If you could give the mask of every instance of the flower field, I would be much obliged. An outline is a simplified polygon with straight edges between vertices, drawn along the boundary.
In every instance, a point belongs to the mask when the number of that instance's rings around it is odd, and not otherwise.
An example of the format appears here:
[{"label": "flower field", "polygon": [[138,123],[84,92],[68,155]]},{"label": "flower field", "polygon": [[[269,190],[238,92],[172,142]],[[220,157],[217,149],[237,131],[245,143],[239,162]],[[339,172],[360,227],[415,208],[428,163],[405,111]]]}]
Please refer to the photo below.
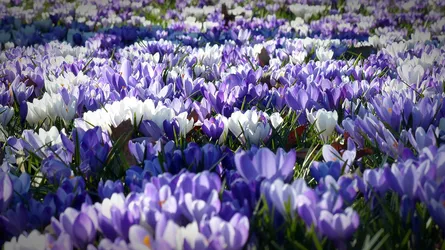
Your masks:
[{"label": "flower field", "polygon": [[440,0],[413,1],[389,0],[316,1],[294,0],[217,1],[211,0],[84,0],[80,1],[44,0],[2,0],[0,8],[0,249],[86,249],[90,250],[127,249],[290,249],[311,250],[334,249],[445,249],[445,2]]}]

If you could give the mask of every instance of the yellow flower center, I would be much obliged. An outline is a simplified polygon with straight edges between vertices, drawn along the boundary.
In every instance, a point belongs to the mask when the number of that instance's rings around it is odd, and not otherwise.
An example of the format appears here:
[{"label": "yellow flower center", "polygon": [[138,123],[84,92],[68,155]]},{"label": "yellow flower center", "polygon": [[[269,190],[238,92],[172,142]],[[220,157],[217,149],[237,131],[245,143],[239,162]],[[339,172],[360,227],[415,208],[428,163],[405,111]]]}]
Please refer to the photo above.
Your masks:
[{"label": "yellow flower center", "polygon": [[391,115],[392,112],[392,108],[388,108],[388,111]]},{"label": "yellow flower center", "polygon": [[145,236],[143,242],[143,244],[149,248],[151,248],[150,236],[149,238],[149,236]]}]

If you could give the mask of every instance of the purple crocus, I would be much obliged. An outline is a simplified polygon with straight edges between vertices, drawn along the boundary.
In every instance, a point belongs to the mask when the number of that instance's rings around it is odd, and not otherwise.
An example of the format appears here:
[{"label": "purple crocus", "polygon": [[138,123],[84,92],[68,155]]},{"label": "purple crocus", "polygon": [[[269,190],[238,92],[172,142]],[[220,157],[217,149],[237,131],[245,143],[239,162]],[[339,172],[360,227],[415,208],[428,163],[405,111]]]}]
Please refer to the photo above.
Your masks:
[{"label": "purple crocus", "polygon": [[431,146],[431,145],[436,146],[436,137],[435,135],[433,126],[430,126],[428,130],[426,132],[422,127],[418,127],[415,131],[415,136],[413,136],[412,129],[409,129],[409,131],[405,133],[407,135],[408,139],[411,144],[417,151],[419,153],[425,148]]},{"label": "purple crocus", "polygon": [[204,219],[210,218],[215,215],[219,213],[221,206],[221,202],[219,198],[218,192],[216,190],[212,190],[207,200],[193,199],[193,194],[189,193],[184,194],[182,203],[180,200],[180,206],[182,213],[190,222],[195,221],[201,222]]},{"label": "purple crocus", "polygon": [[14,190],[12,181],[8,174],[3,172],[0,172],[0,185],[1,189],[0,194],[0,211],[2,212],[6,210],[9,206],[9,204],[13,196],[13,192]]},{"label": "purple crocus", "polygon": [[338,161],[330,161],[325,163],[323,162],[318,162],[314,161],[311,166],[310,169],[311,176],[318,182],[323,178],[328,175],[332,176],[336,181],[339,177],[340,177],[342,168],[342,164]]},{"label": "purple crocus", "polygon": [[179,123],[175,118],[170,121],[166,120],[164,120],[163,124],[163,128],[168,139],[170,140],[174,140],[180,136],[180,130]]},{"label": "purple crocus", "polygon": [[162,130],[159,127],[154,121],[148,120],[143,120],[140,125],[139,127],[139,131],[146,137],[151,141],[155,141],[159,139],[160,138],[162,134]]},{"label": "purple crocus", "polygon": [[88,244],[93,242],[95,238],[96,234],[96,226],[94,222],[95,218],[91,218],[90,215],[85,212],[81,211],[80,212],[74,209],[69,207],[60,216],[60,220],[58,221],[53,218],[52,225],[58,235],[62,234],[62,232],[69,234],[71,238],[73,243],[76,247],[81,249],[85,249]]},{"label": "purple crocus", "polygon": [[104,136],[100,127],[96,127],[85,131],[79,128],[73,131],[73,136],[75,144],[79,145],[81,159],[82,161],[79,167],[83,173],[89,175],[98,173],[104,166],[110,149],[110,141],[108,137]]},{"label": "purple crocus", "polygon": [[210,119],[205,119],[203,123],[202,129],[205,135],[206,135],[212,140],[218,140],[224,131],[226,125],[224,123],[221,117],[215,119],[215,117],[211,117]]},{"label": "purple crocus", "polygon": [[41,171],[42,173],[48,180],[51,183],[57,184],[66,179],[72,176],[72,172],[69,166],[65,163],[60,161],[53,156],[48,157],[50,158],[45,159],[42,163]]},{"label": "purple crocus", "polygon": [[58,239],[54,239],[51,235],[48,235],[47,240],[48,243],[51,247],[51,249],[56,250],[73,249],[73,243],[71,238],[68,234],[64,233],[63,233],[56,238]]},{"label": "purple crocus", "polygon": [[249,152],[243,151],[236,153],[234,157],[236,167],[240,174],[247,180],[254,180],[260,177],[266,178],[270,180],[274,180],[281,177],[284,180],[288,180],[292,174],[296,159],[296,152],[292,150],[286,153],[283,148],[279,148],[275,155],[269,148],[261,148],[257,150],[254,149]]},{"label": "purple crocus", "polygon": [[200,229],[203,235],[210,239],[211,239],[210,244],[212,246],[216,249],[242,249],[246,243],[249,235],[249,222],[248,218],[237,213],[228,221],[223,220],[216,216],[213,217],[201,224]]},{"label": "purple crocus", "polygon": [[98,194],[101,199],[110,198],[111,198],[112,194],[115,193],[123,193],[123,191],[124,191],[122,182],[119,180],[117,180],[114,182],[110,180],[106,180],[105,183],[104,183],[102,179],[99,183],[98,188]]},{"label": "purple crocus", "polygon": [[[343,243],[350,238],[357,229],[359,225],[359,215],[352,208],[347,207],[344,212],[340,213],[332,213],[326,210],[321,210],[319,218],[318,227],[321,233],[330,239],[338,243]],[[340,245],[339,245],[340,248],[345,248]]]},{"label": "purple crocus", "polygon": [[417,197],[417,193],[420,186],[420,175],[418,170],[415,165],[409,163],[405,164],[393,164],[392,167],[387,167],[384,169],[385,173],[385,177],[389,184],[391,188],[401,196],[406,195],[412,200]]}]

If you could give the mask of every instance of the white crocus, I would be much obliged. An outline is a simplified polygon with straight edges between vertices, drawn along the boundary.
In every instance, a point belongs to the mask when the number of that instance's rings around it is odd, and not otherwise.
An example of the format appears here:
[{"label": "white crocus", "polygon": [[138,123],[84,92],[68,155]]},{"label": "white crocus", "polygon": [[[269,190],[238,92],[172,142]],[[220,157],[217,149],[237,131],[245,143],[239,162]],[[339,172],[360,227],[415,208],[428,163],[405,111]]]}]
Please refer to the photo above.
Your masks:
[{"label": "white crocus", "polygon": [[175,115],[175,111],[171,108],[165,106],[161,103],[155,105],[153,101],[149,99],[145,100],[144,102],[133,97],[127,97],[122,100],[114,102],[111,104],[107,104],[101,109],[85,112],[82,119],[75,119],[75,126],[85,129],[90,129],[95,126],[99,126],[110,134],[112,133],[111,128],[119,126],[123,121],[130,120],[132,124],[139,124],[141,120],[151,120],[163,131],[163,123],[165,120],[170,121],[174,118],[176,118],[180,126],[181,131],[181,135],[185,136],[190,131],[193,129],[194,123],[194,119],[188,119],[186,111],[176,116]]},{"label": "white crocus", "polygon": [[49,120],[47,119],[54,119],[56,118],[56,114],[54,98],[49,94],[45,92],[41,99],[34,99],[32,103],[28,102],[27,101],[28,110],[26,119],[30,124],[35,125],[41,122],[45,121],[45,125],[49,125]]},{"label": "white crocus", "polygon": [[398,68],[397,66],[397,71],[400,77],[406,84],[418,86],[418,85],[423,77],[425,72],[423,67],[419,64],[415,64],[410,62],[411,61],[409,61],[402,63]]},{"label": "white crocus", "polygon": [[398,58],[400,54],[406,51],[407,49],[407,45],[403,40],[402,42],[396,43],[397,42],[392,43],[384,48],[383,51],[387,53],[392,57],[394,58]]},{"label": "white crocus", "polygon": [[316,56],[318,60],[324,62],[322,61],[327,61],[332,59],[334,52],[332,50],[322,47],[320,47],[316,49]]},{"label": "white crocus", "polygon": [[193,129],[194,125],[194,119],[192,118],[191,120],[187,119],[188,114],[187,112],[183,112],[175,117],[179,125],[180,132],[180,136],[182,137],[186,137],[187,133],[191,131]]},{"label": "white crocus", "polygon": [[300,65],[298,64],[303,64],[307,56],[307,52],[304,50],[302,51],[292,51],[290,58],[293,64]]},{"label": "white crocus", "polygon": [[53,98],[55,112],[57,117],[59,117],[67,124],[71,123],[71,122],[76,114],[77,102],[77,97],[70,95],[68,104],[67,102],[66,104],[65,102],[60,94],[54,94],[54,100]]},{"label": "white crocus", "polygon": [[281,116],[281,114],[277,112],[273,113],[270,117],[270,120],[272,125],[274,129],[277,129],[281,124],[284,120]]},{"label": "white crocus", "polygon": [[[60,134],[58,129],[54,126],[53,126],[47,131],[41,128],[40,127],[37,135],[40,140],[39,144],[42,144],[39,146],[48,145],[62,144],[62,142]],[[64,133],[66,131],[63,129],[60,131]]]},{"label": "white crocus", "polygon": [[5,243],[4,248],[6,250],[42,250],[47,249],[47,241],[46,236],[41,234],[38,230],[34,230],[26,236],[24,235],[26,234],[21,234],[18,238],[14,237],[10,241]]},{"label": "white crocus", "polygon": [[260,121],[260,115],[254,110],[249,110],[244,113],[237,111],[233,113],[229,119],[228,123],[229,129],[240,141],[244,143],[248,141],[252,144],[258,145],[266,139],[269,135],[271,129],[269,123]]},{"label": "white crocus", "polygon": [[154,114],[153,115],[151,120],[162,130],[163,128],[163,122],[166,120],[171,121],[172,119],[175,115],[175,113],[173,109],[163,106],[158,106],[156,109]]},{"label": "white crocus", "polygon": [[90,77],[85,75],[84,75],[82,71],[81,71],[76,75],[73,74],[75,73],[69,72],[63,75],[57,76],[59,77],[49,76],[48,78],[45,82],[45,88],[49,93],[54,94],[58,93],[61,88],[66,88],[70,93],[73,88],[73,87],[86,84],[90,81]]},{"label": "white crocus", "polygon": [[315,112],[306,110],[308,121],[313,124],[315,123],[315,127],[320,134],[321,132],[320,136],[324,142],[327,142],[329,137],[333,132],[337,124],[338,119],[338,115],[336,111],[326,111],[325,109],[321,109]]},{"label": "white crocus", "polygon": [[208,242],[204,235],[202,235],[199,231],[199,229],[197,221],[195,221],[191,223],[184,227],[179,227],[176,236],[176,249],[183,249],[184,242],[187,242],[191,249],[194,249],[197,242],[203,243]]},{"label": "white crocus", "polygon": [[383,90],[388,93],[393,92],[391,91],[399,92],[408,88],[406,84],[405,84],[401,81],[397,79],[392,79],[384,82]]}]

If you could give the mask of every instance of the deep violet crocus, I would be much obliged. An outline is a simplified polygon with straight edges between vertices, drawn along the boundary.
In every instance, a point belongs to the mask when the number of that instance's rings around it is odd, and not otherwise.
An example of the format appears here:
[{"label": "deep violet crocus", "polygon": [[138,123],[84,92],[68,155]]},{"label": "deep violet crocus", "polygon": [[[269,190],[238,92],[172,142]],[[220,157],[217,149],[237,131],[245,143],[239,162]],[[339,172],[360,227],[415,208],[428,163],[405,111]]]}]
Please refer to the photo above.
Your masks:
[{"label": "deep violet crocus", "polygon": [[318,182],[327,175],[331,175],[333,178],[337,180],[340,176],[341,175],[342,165],[339,161],[319,162],[314,161],[311,166],[310,169],[311,176]]},{"label": "deep violet crocus", "polygon": [[206,135],[213,140],[218,140],[225,130],[227,130],[227,121],[225,122],[223,121],[224,117],[220,116],[222,117],[214,118],[216,117],[212,117],[209,119],[205,119],[203,123],[202,129],[205,135]]},{"label": "deep violet crocus", "polygon": [[250,152],[245,151],[237,152],[234,157],[236,168],[243,177],[248,180],[253,180],[257,178],[262,177],[272,180],[279,178],[287,181],[292,174],[296,159],[296,152],[292,150],[286,153],[283,148],[279,148],[275,155],[269,148],[263,148],[257,149],[253,148]]},{"label": "deep violet crocus", "polygon": [[122,182],[119,180],[114,181],[108,180],[105,181],[105,183],[102,179],[99,183],[98,188],[98,193],[100,198],[102,199],[111,197],[113,193],[123,193],[124,190]]}]

